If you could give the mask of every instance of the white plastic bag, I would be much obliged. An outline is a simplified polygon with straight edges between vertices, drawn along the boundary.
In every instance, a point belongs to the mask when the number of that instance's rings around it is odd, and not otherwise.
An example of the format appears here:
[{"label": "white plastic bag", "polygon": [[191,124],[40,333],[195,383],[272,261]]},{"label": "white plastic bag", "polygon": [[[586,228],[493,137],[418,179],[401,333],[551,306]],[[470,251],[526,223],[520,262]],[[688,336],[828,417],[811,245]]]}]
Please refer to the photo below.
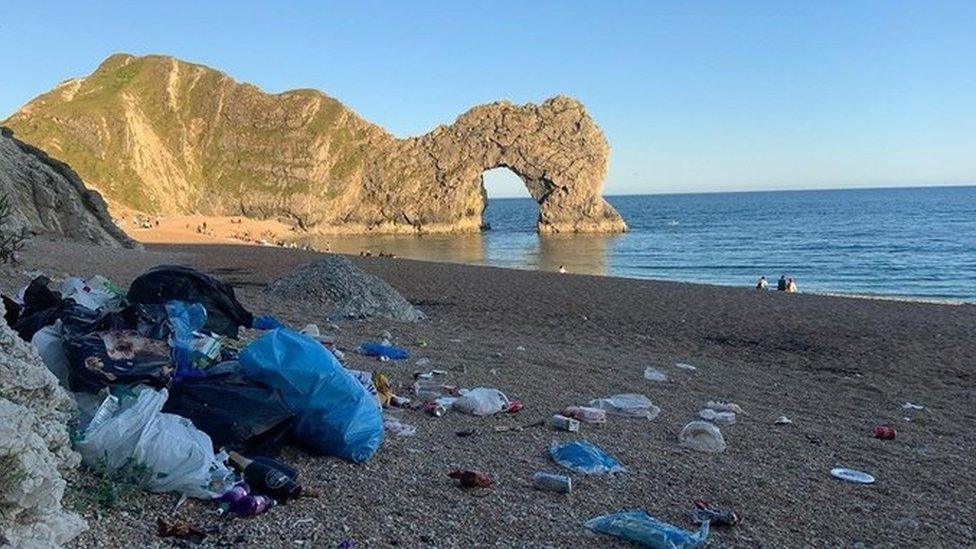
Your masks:
[{"label": "white plastic bag", "polygon": [[136,463],[146,466],[151,473],[145,486],[152,492],[179,492],[189,497],[208,499],[216,497],[227,491],[233,483],[233,475],[225,464],[226,455],[215,456],[210,437],[194,427],[191,421],[175,414],[160,413],[146,427],[136,447],[133,457]]},{"label": "white plastic bag", "polygon": [[453,402],[452,408],[466,414],[478,416],[486,416],[498,413],[508,408],[509,404],[509,400],[500,390],[489,388],[475,388],[462,395]]},{"label": "white plastic bag", "polygon": [[210,437],[193,426],[192,422],[177,415],[160,413],[169,393],[165,389],[158,391],[148,388],[141,390],[135,402],[121,408],[119,399],[111,395],[106,398],[76,446],[85,463],[91,466],[104,466],[111,470],[119,469],[130,462],[147,468],[148,476],[146,488],[156,492],[176,491],[191,497],[209,499],[223,494],[232,485],[232,474],[225,464],[226,455],[214,455]]},{"label": "white plastic bag", "polygon": [[145,428],[161,410],[167,397],[165,390],[160,392],[147,389],[142,391],[134,403],[120,410],[119,399],[112,395],[108,396],[96,412],[94,418],[86,429],[81,440],[76,445],[76,450],[80,453],[85,464],[98,467],[103,466],[111,470],[122,468],[134,455],[136,447]]},{"label": "white plastic bag", "polygon": [[63,326],[61,320],[57,320],[54,324],[47,326],[36,332],[31,340],[44,364],[58,379],[60,384],[65,388],[69,387],[69,363],[63,346]]},{"label": "white plastic bag", "polygon": [[646,396],[638,394],[618,394],[607,398],[590,400],[589,406],[605,410],[608,414],[626,417],[637,418],[644,418],[650,420],[656,419],[660,412],[660,408],[654,405]]},{"label": "white plastic bag", "polygon": [[120,296],[114,291],[112,283],[103,276],[97,275],[85,281],[77,277],[71,277],[64,281],[61,287],[62,298],[72,298],[77,304],[92,310],[97,310],[103,307],[110,308],[120,303]]}]

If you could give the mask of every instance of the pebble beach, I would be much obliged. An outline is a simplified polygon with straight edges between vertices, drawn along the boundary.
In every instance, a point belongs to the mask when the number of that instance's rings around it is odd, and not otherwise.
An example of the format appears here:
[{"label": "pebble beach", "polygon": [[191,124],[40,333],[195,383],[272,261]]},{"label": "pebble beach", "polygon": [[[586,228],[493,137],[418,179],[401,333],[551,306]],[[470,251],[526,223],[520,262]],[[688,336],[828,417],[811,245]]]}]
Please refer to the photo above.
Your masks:
[{"label": "pebble beach", "polygon": [[[453,413],[437,418],[415,410],[394,409],[389,413],[418,430],[414,437],[387,437],[375,458],[357,465],[287,447],[280,458],[298,467],[303,485],[316,494],[252,519],[219,521],[212,504],[141,492],[127,494],[116,508],[100,508],[90,497],[99,481],[82,469],[70,475],[65,505],[86,517],[90,529],[71,543],[76,547],[174,546],[187,543],[156,537],[156,519],[189,521],[211,533],[198,546],[287,547],[336,547],[347,541],[355,547],[507,547],[630,546],[582,526],[591,517],[626,509],[641,510],[690,531],[693,497],[735,510],[743,521],[732,528],[712,528],[708,547],[895,546],[964,546],[976,543],[976,531],[968,518],[976,515],[974,363],[976,359],[976,307],[756,291],[750,289],[504,269],[385,258],[351,258],[360,268],[387,281],[429,317],[421,322],[343,321],[333,330],[323,303],[282,301],[262,291],[266,283],[320,257],[319,253],[273,247],[214,244],[147,244],[145,251],[100,248],[37,238],[25,252],[20,265],[0,271],[4,292],[14,292],[38,271],[54,276],[102,274],[123,287],[147,268],[166,262],[190,265],[234,285],[239,299],[256,314],[272,314],[293,327],[315,322],[334,335],[353,368],[386,373],[396,386],[410,384],[417,359],[429,358],[431,367],[446,370],[448,382],[464,387],[493,387],[526,404],[521,412],[480,418]],[[533,491],[530,477],[537,471],[566,473],[548,457],[551,442],[588,439],[622,462],[627,474],[586,476],[574,473],[572,494]],[[567,407],[619,393],[644,393],[662,412],[653,421],[613,417],[604,425],[583,425],[578,434],[532,425]],[[702,454],[678,445],[678,434],[708,401],[736,402],[744,411],[734,425],[720,426],[728,448],[720,454]],[[412,354],[408,360],[381,362],[351,352],[356,346],[385,332]],[[458,468],[483,471],[494,480],[490,489],[463,490],[446,473]],[[835,466],[862,470],[877,478],[872,485],[850,484],[829,475]],[[898,430],[894,441],[874,438],[875,426],[891,424]],[[647,366],[665,373],[666,382],[645,379]],[[775,423],[783,415],[793,423]]]}]

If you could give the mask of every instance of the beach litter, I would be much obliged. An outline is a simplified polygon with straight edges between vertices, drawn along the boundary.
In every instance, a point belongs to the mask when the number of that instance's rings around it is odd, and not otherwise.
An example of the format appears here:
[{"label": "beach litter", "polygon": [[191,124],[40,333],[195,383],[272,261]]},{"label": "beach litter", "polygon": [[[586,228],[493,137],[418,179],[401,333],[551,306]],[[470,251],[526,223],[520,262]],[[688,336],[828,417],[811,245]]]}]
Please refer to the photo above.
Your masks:
[{"label": "beach litter", "polygon": [[569,494],[572,490],[572,480],[569,476],[543,472],[535,472],[532,477],[533,488],[542,491],[549,491],[558,493]]},{"label": "beach litter", "polygon": [[580,423],[578,420],[558,414],[552,416],[550,423],[554,428],[569,432],[578,432],[580,428]]},{"label": "beach litter", "polygon": [[693,421],[684,426],[678,437],[681,445],[696,451],[708,453],[722,453],[726,448],[726,443],[720,430],[714,424],[704,421]]},{"label": "beach litter", "polygon": [[549,450],[550,455],[556,463],[568,469],[587,474],[624,473],[628,470],[614,458],[595,445],[586,440],[569,442],[561,444],[556,442],[551,443]]},{"label": "beach litter", "polygon": [[170,522],[163,518],[159,517],[156,522],[157,526],[157,536],[164,538],[172,537],[188,541],[192,543],[199,543],[203,541],[209,533],[196,525],[185,522],[176,521]]},{"label": "beach litter", "polygon": [[888,424],[884,425],[878,425],[874,430],[874,434],[875,438],[883,440],[891,440],[895,439],[897,434],[894,425]]},{"label": "beach litter", "polygon": [[589,407],[605,410],[607,414],[632,418],[640,418],[650,420],[655,419],[660,413],[660,408],[654,405],[645,395],[635,394],[618,394],[607,398],[590,400]]},{"label": "beach litter", "polygon": [[704,420],[712,422],[721,425],[733,425],[736,421],[736,415],[732,412],[728,412],[716,411],[710,408],[705,408],[699,411],[699,417]]},{"label": "beach litter", "polygon": [[644,378],[651,381],[660,382],[667,382],[668,380],[667,375],[657,369],[653,367],[647,367],[644,372]]},{"label": "beach litter", "polygon": [[680,362],[675,364],[675,367],[679,369],[691,371],[697,370],[698,369],[694,366],[690,364],[684,363],[680,363]]},{"label": "beach litter", "polygon": [[480,387],[465,391],[461,391],[461,396],[454,400],[451,408],[466,414],[477,416],[486,416],[496,414],[507,410],[510,405],[510,401],[506,395],[497,389]]},{"label": "beach litter", "polygon": [[315,340],[290,329],[275,329],[268,332],[242,349],[239,360],[247,377],[278,389],[284,400],[297,416],[292,435],[299,444],[313,453],[332,455],[355,462],[367,461],[378,449],[383,437],[382,416],[375,397],[368,392],[359,381],[342,366],[334,356]]},{"label": "beach litter", "polygon": [[728,403],[717,401],[709,401],[705,407],[720,412],[730,412],[741,415],[748,415],[740,406],[734,403]]},{"label": "beach litter", "polygon": [[574,406],[569,406],[564,410],[562,415],[575,419],[581,422],[595,424],[601,424],[606,422],[607,411],[601,408]]},{"label": "beach litter", "polygon": [[707,522],[712,526],[721,526],[730,527],[740,523],[740,518],[735,512],[730,509],[726,509],[713,506],[708,502],[701,498],[694,498],[693,503],[692,518],[695,523],[703,523]]},{"label": "beach litter", "polygon": [[700,547],[706,542],[709,532],[709,522],[703,522],[697,532],[690,532],[676,526],[660,520],[643,511],[622,511],[617,513],[600,516],[589,520],[585,523],[586,527],[597,532],[609,535],[647,547],[655,549],[691,549]]},{"label": "beach litter", "polygon": [[368,342],[364,342],[356,349],[361,355],[372,357],[376,357],[380,359],[393,360],[401,360],[409,357],[409,352],[405,349],[386,343]]},{"label": "beach litter", "polygon": [[489,488],[492,484],[491,478],[483,472],[471,470],[458,470],[448,473],[448,476],[459,481],[459,486],[463,488]]},{"label": "beach litter", "polygon": [[792,420],[786,416],[779,416],[774,422],[775,425],[786,425],[793,424]]},{"label": "beach litter", "polygon": [[830,470],[830,474],[836,478],[849,482],[859,484],[871,484],[875,482],[875,478],[870,474],[857,470],[845,468],[834,468]]},{"label": "beach litter", "polygon": [[920,411],[925,409],[925,406],[920,405],[909,402],[905,402],[902,406],[903,409],[908,410]]},{"label": "beach litter", "polygon": [[383,414],[383,422],[384,430],[391,435],[402,438],[405,437],[413,437],[416,433],[416,427],[402,422],[398,419],[387,414]]}]

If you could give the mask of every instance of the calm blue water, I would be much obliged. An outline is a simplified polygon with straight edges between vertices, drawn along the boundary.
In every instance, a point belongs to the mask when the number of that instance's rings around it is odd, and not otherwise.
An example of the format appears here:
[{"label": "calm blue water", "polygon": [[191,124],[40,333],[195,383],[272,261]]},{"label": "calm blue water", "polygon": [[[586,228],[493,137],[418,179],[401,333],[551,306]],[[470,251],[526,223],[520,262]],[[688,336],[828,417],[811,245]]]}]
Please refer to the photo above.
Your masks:
[{"label": "calm blue water", "polygon": [[976,301],[976,187],[922,188],[621,196],[607,197],[628,223],[630,231],[622,235],[539,237],[535,232],[537,207],[531,199],[493,199],[485,214],[493,229],[481,235],[423,237],[326,237],[333,250],[355,253],[365,248],[420,259],[463,262],[519,268],[557,270],[563,264],[570,272],[744,286],[751,286],[763,274],[774,284],[781,273],[796,278],[800,291],[811,291]]}]

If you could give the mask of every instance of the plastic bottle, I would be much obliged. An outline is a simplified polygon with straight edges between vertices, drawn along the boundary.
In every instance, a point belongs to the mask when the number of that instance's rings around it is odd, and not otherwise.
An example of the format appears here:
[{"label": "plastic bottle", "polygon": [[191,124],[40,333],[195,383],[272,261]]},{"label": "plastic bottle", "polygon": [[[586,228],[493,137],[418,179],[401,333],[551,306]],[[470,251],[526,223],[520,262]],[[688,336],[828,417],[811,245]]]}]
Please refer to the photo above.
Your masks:
[{"label": "plastic bottle", "polygon": [[229,461],[243,473],[244,480],[252,488],[252,493],[265,494],[282,503],[300,497],[303,488],[297,483],[284,471],[265,460],[255,460],[247,458],[235,452],[229,452]]},{"label": "plastic bottle", "polygon": [[238,483],[229,491],[224,494],[219,498],[218,515],[223,515],[234,508],[240,501],[249,495],[250,490],[246,483]]},{"label": "plastic bottle", "polygon": [[247,495],[238,501],[233,507],[233,513],[239,517],[246,517],[255,516],[263,513],[277,504],[276,501],[267,496],[261,495]]}]

